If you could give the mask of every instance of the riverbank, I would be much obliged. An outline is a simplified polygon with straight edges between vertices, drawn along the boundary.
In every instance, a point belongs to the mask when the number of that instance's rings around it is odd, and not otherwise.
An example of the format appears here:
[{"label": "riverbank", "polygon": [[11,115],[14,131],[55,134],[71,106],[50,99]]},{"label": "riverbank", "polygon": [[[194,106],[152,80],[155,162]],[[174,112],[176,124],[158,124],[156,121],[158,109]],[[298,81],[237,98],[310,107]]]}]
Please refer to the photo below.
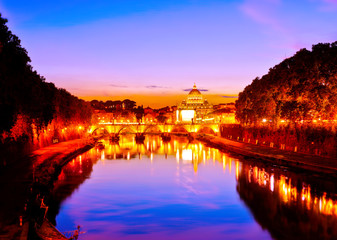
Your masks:
[{"label": "riverbank", "polygon": [[[44,203],[48,206],[48,195],[63,166],[78,155],[87,151],[94,146],[94,141],[85,139],[77,139],[48,146],[35,151],[24,160],[14,166],[10,169],[2,176],[1,184],[9,186],[6,189],[9,195],[7,197],[13,200],[12,206],[2,206],[0,238],[3,239],[27,239],[29,234],[31,234],[32,226],[39,214],[34,211],[41,206],[37,206],[37,199],[44,198]],[[18,186],[13,188],[13,184]]]},{"label": "riverbank", "polygon": [[215,136],[205,135],[198,135],[197,140],[201,141],[213,147],[217,148],[221,150],[233,152],[239,155],[246,157],[250,157],[270,162],[279,165],[308,170],[310,171],[328,174],[332,176],[337,177],[337,159],[313,155],[294,152],[256,145],[248,143],[240,142],[235,141]]},{"label": "riverbank", "polygon": [[249,143],[255,143],[261,146],[271,146],[285,150],[312,155],[316,155],[324,157],[337,158],[337,143],[336,126],[333,124],[325,124],[327,125],[319,124],[315,125],[305,124],[298,124],[294,126],[286,125],[281,125],[275,129],[268,125],[256,126],[244,126],[237,124],[225,124],[220,126],[221,137],[236,141],[239,141]]},{"label": "riverbank", "polygon": [[50,182],[53,176],[59,168],[61,168],[70,160],[93,147],[95,141],[84,139],[78,139],[47,146],[49,147],[42,148],[35,151],[29,156],[33,161],[34,180],[41,183],[46,182]]},{"label": "riverbank", "polygon": [[[49,198],[50,192],[53,188],[53,184],[57,179],[62,170],[62,167],[75,157],[87,151],[93,147],[95,142],[93,140],[83,139],[79,139],[77,140],[69,141],[54,145],[35,151],[31,157],[34,159],[34,165],[33,174],[34,182],[32,188],[32,192],[29,205],[31,213],[30,214],[28,235],[35,237],[35,233],[34,228],[37,223],[41,225],[46,215],[41,209],[42,204],[48,207]],[[56,232],[58,232],[56,228],[50,225],[50,229],[43,228],[43,233],[52,236]]]}]

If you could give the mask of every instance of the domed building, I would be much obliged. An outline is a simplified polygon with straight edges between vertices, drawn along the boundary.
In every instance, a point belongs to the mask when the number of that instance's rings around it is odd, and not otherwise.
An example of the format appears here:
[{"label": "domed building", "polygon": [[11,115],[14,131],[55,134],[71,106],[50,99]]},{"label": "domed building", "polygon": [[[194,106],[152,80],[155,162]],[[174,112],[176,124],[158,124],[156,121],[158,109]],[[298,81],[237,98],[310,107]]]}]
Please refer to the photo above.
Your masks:
[{"label": "domed building", "polygon": [[212,120],[207,117],[207,114],[213,111],[213,106],[210,104],[208,102],[202,95],[200,91],[197,89],[195,83],[193,87],[193,88],[189,93],[186,99],[182,101],[182,102],[177,108],[176,117],[176,121],[184,123],[189,122],[198,123],[210,121]]}]

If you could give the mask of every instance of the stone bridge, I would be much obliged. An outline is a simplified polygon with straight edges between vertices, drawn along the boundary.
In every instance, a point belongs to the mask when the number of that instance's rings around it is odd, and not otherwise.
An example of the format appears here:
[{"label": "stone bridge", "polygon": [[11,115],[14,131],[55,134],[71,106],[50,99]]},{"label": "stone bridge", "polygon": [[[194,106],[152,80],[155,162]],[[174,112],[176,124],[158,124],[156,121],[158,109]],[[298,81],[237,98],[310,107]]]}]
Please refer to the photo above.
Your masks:
[{"label": "stone bridge", "polygon": [[220,130],[219,124],[214,123],[196,124],[190,124],[192,123],[186,124],[182,123],[172,124],[162,124],[158,123],[154,124],[132,123],[126,123],[104,124],[100,124],[94,125],[88,130],[92,134],[101,134],[118,135],[122,133],[128,133],[140,135],[140,134],[153,133],[161,134],[162,133],[210,133],[218,135]]}]

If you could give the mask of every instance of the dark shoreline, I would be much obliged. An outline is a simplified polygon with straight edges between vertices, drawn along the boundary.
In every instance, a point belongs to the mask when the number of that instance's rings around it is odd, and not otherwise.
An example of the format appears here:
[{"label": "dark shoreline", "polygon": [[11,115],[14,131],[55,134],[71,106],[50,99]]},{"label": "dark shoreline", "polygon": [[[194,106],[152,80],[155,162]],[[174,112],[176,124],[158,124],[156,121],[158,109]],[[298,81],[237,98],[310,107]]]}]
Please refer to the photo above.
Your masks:
[{"label": "dark shoreline", "polygon": [[[41,211],[40,206],[41,201],[39,200],[42,198],[44,199],[44,203],[48,206],[49,196],[54,184],[62,170],[63,167],[70,161],[79,155],[91,149],[94,145],[94,141],[75,148],[70,150],[69,154],[59,151],[54,154],[50,157],[44,160],[35,170],[35,174],[34,181],[31,186],[31,192],[27,206],[26,214],[23,218],[24,220],[21,234],[20,239],[36,239],[35,227],[36,223],[41,223],[41,218],[43,221],[43,216]],[[39,156],[33,156],[30,158],[34,161]],[[50,229],[51,232],[56,229]]]}]

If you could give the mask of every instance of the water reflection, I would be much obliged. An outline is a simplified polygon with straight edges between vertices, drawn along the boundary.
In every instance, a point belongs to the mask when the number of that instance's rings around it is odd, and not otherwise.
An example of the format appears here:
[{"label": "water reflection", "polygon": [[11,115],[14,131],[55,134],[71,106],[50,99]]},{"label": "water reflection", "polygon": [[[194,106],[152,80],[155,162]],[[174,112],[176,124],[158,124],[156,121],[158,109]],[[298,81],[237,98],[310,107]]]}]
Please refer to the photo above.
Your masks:
[{"label": "water reflection", "polygon": [[91,173],[93,169],[93,166],[97,161],[99,159],[93,160],[89,157],[90,153],[88,152],[78,156],[70,162],[66,166],[58,177],[58,181],[55,181],[53,191],[51,195],[49,205],[48,217],[52,222],[55,226],[56,224],[55,219],[59,212],[60,208],[60,204],[66,199],[73,194],[84,181],[89,178]]},{"label": "water reflection", "polygon": [[337,233],[337,203],[336,190],[333,182],[319,178],[313,178],[304,174],[296,174],[279,168],[275,168],[264,164],[255,165],[249,164],[244,164],[238,179],[237,190],[241,198],[250,209],[261,226],[269,230],[273,237],[280,239],[336,239]]},{"label": "water reflection", "polygon": [[53,196],[53,204],[50,217],[56,220],[58,228],[62,231],[73,230],[79,223],[87,232],[81,239],[173,239],[205,239],[206,232],[209,239],[287,239],[327,239],[337,236],[337,204],[335,196],[336,191],[334,182],[327,179],[314,177],[301,173],[294,173],[281,168],[247,160],[241,160],[212,148],[207,147],[199,142],[189,142],[187,138],[174,138],[168,143],[162,141],[159,136],[147,136],[143,144],[135,143],[133,136],[126,135],[121,138],[118,144],[103,140],[104,148],[95,148],[76,158],[65,167],[55,185]]},{"label": "water reflection", "polygon": [[199,163],[200,164],[210,160],[221,162],[224,155],[219,150],[207,147],[199,142],[191,142],[185,137],[175,137],[169,142],[163,142],[160,136],[155,135],[146,137],[143,144],[136,143],[133,135],[124,135],[118,143],[111,143],[107,140],[101,140],[106,147],[103,149],[99,149],[91,150],[91,154],[96,150],[96,159],[107,160],[125,159],[128,160],[135,158],[142,159],[142,155],[150,158],[152,162],[154,154],[159,155],[164,155],[166,159],[170,155],[176,156],[177,162],[182,161],[186,163],[191,162],[194,167],[194,171],[197,172]]}]

